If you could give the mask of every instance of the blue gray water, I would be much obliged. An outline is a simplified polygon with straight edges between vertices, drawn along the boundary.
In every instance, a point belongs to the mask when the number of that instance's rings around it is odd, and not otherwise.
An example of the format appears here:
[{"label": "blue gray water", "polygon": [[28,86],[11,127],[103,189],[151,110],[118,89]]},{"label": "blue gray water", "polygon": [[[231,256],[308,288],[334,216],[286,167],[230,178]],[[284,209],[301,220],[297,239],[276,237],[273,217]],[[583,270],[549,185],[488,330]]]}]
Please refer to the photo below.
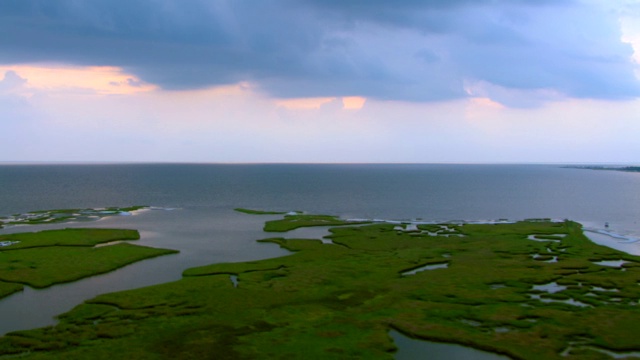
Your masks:
[{"label": "blue gray water", "polygon": [[609,221],[612,225],[631,230],[637,226],[640,215],[640,173],[572,169],[543,165],[221,165],[149,164],[145,165],[46,165],[0,166],[0,214],[42,209],[83,207],[122,206],[136,204],[195,209],[201,207],[227,209],[246,207],[286,210],[296,209],[352,217],[381,218],[418,218],[444,220],[551,217],[598,222]]},{"label": "blue gray water", "polygon": [[[640,238],[640,173],[570,169],[549,165],[214,165],[192,164],[115,164],[111,165],[0,165],[0,216],[36,210],[141,205],[149,205],[158,209],[145,211],[132,216],[114,216],[94,222],[5,228],[0,233],[75,226],[122,227],[140,229],[142,236],[140,244],[181,250],[180,254],[146,260],[106,274],[41,290],[28,289],[0,301],[0,333],[54,324],[55,316],[98,294],[150,285],[179,279],[185,268],[216,262],[243,261],[284,255],[285,251],[272,244],[260,244],[254,240],[271,236],[261,230],[263,222],[276,216],[254,216],[233,212],[236,207],[287,211],[296,210],[337,215],[348,218],[408,220],[417,219],[436,221],[547,218],[576,220],[596,230],[602,230],[605,222],[610,224],[609,231],[631,239]],[[618,244],[620,240],[604,237],[601,241],[620,246],[626,251],[640,255],[640,243]],[[321,236],[323,229],[307,229],[296,235],[311,238]]]}]

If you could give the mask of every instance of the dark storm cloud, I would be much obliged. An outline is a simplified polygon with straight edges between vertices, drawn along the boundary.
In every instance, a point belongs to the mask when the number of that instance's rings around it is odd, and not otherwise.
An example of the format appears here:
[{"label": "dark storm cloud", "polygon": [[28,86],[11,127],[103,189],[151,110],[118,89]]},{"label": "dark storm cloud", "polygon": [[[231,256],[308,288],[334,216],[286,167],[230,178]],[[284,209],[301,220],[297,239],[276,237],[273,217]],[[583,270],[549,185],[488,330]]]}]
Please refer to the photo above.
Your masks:
[{"label": "dark storm cloud", "polygon": [[364,0],[301,0],[300,2],[341,15],[343,20],[350,21],[368,20],[400,27],[413,27],[422,29],[426,31],[439,32],[452,30],[451,11],[470,6],[474,7],[483,6],[501,7],[508,6],[544,6],[552,4],[556,6],[573,3],[575,0],[405,0],[401,1],[375,0],[370,1]]},{"label": "dark storm cloud", "polygon": [[[466,96],[462,83],[468,79],[485,81],[508,88],[527,89],[550,88],[576,97],[621,98],[638,96],[640,91],[629,59],[631,48],[620,42],[619,27],[611,17],[573,1],[506,0],[390,1],[339,0],[269,1],[229,0],[224,1],[112,0],[79,1],[65,0],[5,0],[0,3],[0,63],[58,62],[82,65],[118,65],[144,80],[171,89],[188,89],[250,80],[274,96],[297,97],[350,95],[419,101],[448,99]],[[593,32],[597,39],[585,38],[583,32]],[[547,21],[560,33],[549,31]]]}]

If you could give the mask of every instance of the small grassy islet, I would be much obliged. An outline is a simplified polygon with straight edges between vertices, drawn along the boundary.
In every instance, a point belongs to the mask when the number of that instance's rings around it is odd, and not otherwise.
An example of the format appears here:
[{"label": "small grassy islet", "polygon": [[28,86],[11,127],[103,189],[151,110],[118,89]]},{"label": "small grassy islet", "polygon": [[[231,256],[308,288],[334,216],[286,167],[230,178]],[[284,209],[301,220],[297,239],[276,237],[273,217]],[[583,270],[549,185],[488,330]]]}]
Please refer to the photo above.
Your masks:
[{"label": "small grassy islet", "polygon": [[251,209],[243,208],[235,208],[234,211],[252,215],[281,215],[286,214],[286,212],[274,211],[267,211]]},{"label": "small grassy islet", "polygon": [[[416,230],[392,224],[377,224],[331,229],[332,245],[313,240],[271,238],[260,241],[276,244],[293,252],[289,256],[252,262],[214,264],[186,270],[181,281],[99,296],[62,315],[58,326],[11,333],[0,339],[0,355],[23,354],[26,359],[103,359],[124,358],[151,359],[352,358],[391,359],[395,348],[387,332],[392,328],[414,337],[461,344],[508,355],[517,359],[607,359],[601,349],[618,352],[640,350],[638,337],[640,312],[640,258],[592,243],[584,236],[580,224],[568,221],[560,223],[537,221],[490,225],[445,225],[442,235],[431,235],[438,230],[438,225],[419,225]],[[406,271],[444,262],[448,267],[405,276]],[[297,227],[299,218],[284,218],[275,229],[281,232],[288,220],[291,228]],[[620,268],[594,264],[603,260],[626,260]],[[557,262],[542,260],[538,254],[554,256]],[[313,225],[324,225],[325,219],[317,218]],[[549,241],[527,240],[532,235]],[[237,277],[237,287],[230,280],[230,274]],[[547,286],[556,287],[549,291],[541,290]]]}]

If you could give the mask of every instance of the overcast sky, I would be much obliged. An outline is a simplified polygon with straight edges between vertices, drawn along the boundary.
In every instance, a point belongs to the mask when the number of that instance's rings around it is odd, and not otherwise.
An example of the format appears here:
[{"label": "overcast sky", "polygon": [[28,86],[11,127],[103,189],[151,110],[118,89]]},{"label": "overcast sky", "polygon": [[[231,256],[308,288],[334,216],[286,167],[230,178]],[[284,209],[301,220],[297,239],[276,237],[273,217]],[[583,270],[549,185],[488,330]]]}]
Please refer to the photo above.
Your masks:
[{"label": "overcast sky", "polygon": [[640,0],[175,0],[1,0],[0,5],[0,161],[339,162],[539,162],[640,163]]}]

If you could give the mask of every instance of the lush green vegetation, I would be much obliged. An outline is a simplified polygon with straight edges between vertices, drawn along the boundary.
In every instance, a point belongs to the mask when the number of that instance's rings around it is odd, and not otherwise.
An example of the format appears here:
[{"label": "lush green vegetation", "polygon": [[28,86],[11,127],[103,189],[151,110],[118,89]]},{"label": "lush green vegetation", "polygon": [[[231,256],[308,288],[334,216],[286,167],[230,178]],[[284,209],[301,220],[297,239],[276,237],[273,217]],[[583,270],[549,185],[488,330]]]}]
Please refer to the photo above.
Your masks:
[{"label": "lush green vegetation", "polygon": [[20,284],[12,283],[8,283],[0,281],[0,299],[11,294],[15,292],[21,291],[24,287]]},{"label": "lush green vegetation", "polygon": [[57,230],[48,230],[37,232],[31,232],[0,235],[0,241],[12,241],[17,243],[7,247],[0,248],[3,251],[9,251],[19,249],[38,247],[57,246],[93,246],[104,243],[121,240],[138,240],[140,236],[137,230],[119,229],[76,228],[68,228]]},{"label": "lush green vegetation", "polygon": [[0,262],[0,281],[28,284],[33,287],[40,288],[47,287],[57,283],[67,282],[111,271],[128,264],[148,258],[175,252],[170,250],[152,248],[123,243],[99,248],[81,247],[65,247],[59,246],[11,251],[5,251]]},{"label": "lush green vegetation", "polygon": [[293,215],[287,215],[282,219],[265,222],[264,231],[271,232],[286,232],[300,227],[319,226],[335,226],[346,225],[363,224],[368,222],[353,222],[340,219],[336,216],[324,215],[315,215],[297,214]]},{"label": "lush green vegetation", "polygon": [[[575,223],[523,222],[515,224],[447,226],[447,234],[456,233],[462,237],[429,236],[429,231],[406,231],[396,225],[388,224],[333,228],[331,237],[334,244],[324,244],[319,241],[275,238],[263,240],[293,251],[290,256],[253,262],[218,264],[188,269],[180,281],[134,290],[101,295],[63,315],[60,324],[54,327],[12,333],[0,339],[0,354],[24,354],[27,359],[101,359],[124,358],[148,359],[337,358],[392,358],[394,347],[387,333],[391,327],[414,337],[458,343],[527,359],[592,359],[607,358],[598,349],[617,351],[640,350],[638,337],[640,312],[640,258],[591,243],[582,233],[580,225]],[[402,276],[405,271],[447,262],[448,267]],[[593,262],[620,259],[628,261],[622,268],[598,265]],[[527,240],[530,235],[554,237],[548,241]],[[237,288],[230,280],[230,275],[237,276]]]},{"label": "lush green vegetation", "polygon": [[286,212],[268,211],[256,210],[252,209],[240,208],[234,208],[235,211],[247,214],[258,215],[279,215],[286,214]]},{"label": "lush green vegetation", "polygon": [[108,272],[131,263],[144,259],[177,252],[173,250],[152,248],[124,243],[100,247],[94,246],[115,241],[136,240],[140,237],[136,230],[114,229],[64,229],[27,233],[21,233],[1,235],[0,242],[8,242],[12,245],[0,247],[0,298],[22,289],[22,283],[38,288],[48,287],[54,284],[73,281],[86,277]]}]

